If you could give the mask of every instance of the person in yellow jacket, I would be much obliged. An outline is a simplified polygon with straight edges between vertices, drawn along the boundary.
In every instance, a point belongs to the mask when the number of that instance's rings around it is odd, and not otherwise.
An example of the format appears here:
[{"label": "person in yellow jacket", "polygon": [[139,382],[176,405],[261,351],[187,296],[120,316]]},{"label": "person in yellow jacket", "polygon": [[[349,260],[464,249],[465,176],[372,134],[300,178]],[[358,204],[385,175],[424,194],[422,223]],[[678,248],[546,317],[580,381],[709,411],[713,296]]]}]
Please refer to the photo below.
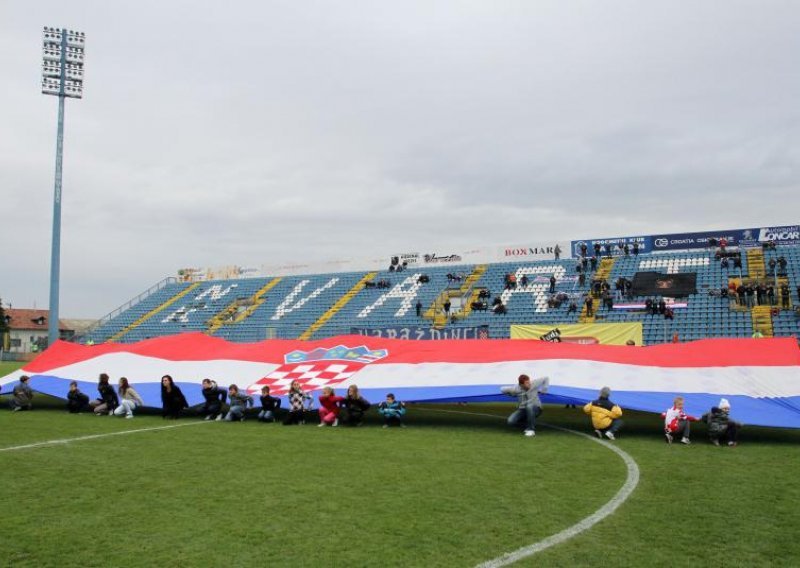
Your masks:
[{"label": "person in yellow jacket", "polygon": [[615,440],[615,435],[624,423],[620,418],[622,415],[622,411],[620,407],[609,400],[610,392],[610,387],[603,387],[600,392],[598,399],[585,405],[583,409],[585,413],[591,416],[592,424],[595,433],[601,440],[604,436],[610,440]]}]

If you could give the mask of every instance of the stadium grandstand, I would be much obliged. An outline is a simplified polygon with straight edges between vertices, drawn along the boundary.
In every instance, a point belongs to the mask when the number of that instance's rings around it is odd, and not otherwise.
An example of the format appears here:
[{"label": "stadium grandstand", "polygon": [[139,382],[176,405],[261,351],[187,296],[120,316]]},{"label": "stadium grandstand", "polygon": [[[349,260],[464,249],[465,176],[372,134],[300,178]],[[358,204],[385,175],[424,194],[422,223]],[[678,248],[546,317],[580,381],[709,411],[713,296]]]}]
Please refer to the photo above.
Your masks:
[{"label": "stadium grandstand", "polygon": [[660,237],[609,239],[602,241],[572,241],[572,258],[476,263],[409,264],[403,269],[396,256],[381,270],[274,276],[215,278],[192,272],[164,280],[104,317],[86,333],[75,338],[81,343],[126,342],[197,331],[236,342],[252,342],[270,338],[293,339],[317,339],[352,333],[407,338],[513,338],[512,326],[540,326],[554,330],[569,324],[640,323],[642,345],[716,337],[800,337],[800,245],[793,239],[787,244],[753,236],[753,230],[740,230],[742,237],[714,238],[703,232],[704,239],[689,239],[703,245],[664,251],[652,250],[669,239]]}]

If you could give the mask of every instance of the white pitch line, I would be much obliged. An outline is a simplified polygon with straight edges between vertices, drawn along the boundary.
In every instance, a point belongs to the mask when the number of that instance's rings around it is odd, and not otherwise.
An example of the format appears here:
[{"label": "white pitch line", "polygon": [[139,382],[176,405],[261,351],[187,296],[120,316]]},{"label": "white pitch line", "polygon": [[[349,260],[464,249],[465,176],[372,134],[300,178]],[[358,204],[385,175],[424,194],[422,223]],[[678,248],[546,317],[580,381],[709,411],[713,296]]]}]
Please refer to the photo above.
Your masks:
[{"label": "white pitch line", "polygon": [[52,440],[16,446],[0,448],[0,452],[6,452],[41,447],[66,444],[76,442],[102,438],[122,435],[142,432],[164,430],[207,423],[203,421],[200,422],[190,422],[158,427],[144,428],[91,435],[56,440]]},{"label": "white pitch line", "polygon": [[[584,433],[561,427],[547,424],[547,427],[587,438],[606,447],[621,457],[627,467],[627,478],[621,489],[615,494],[613,498],[594,513],[560,532],[535,543],[521,548],[480,564],[475,568],[495,568],[508,565],[566,541],[584,532],[616,511],[618,507],[628,499],[638,485],[640,474],[637,463],[630,455],[613,444]],[[429,409],[421,409],[429,411],[504,418],[495,414]]]}]

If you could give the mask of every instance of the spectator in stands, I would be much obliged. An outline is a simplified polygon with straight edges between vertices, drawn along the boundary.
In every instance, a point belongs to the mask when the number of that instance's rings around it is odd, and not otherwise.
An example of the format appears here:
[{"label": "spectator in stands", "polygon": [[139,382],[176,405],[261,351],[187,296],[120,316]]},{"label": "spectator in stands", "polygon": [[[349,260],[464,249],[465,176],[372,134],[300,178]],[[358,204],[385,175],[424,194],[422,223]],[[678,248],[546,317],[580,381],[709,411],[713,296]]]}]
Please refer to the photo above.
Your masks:
[{"label": "spectator in stands", "polygon": [[790,307],[790,289],[788,284],[784,283],[781,287],[781,292],[782,308],[787,309]]},{"label": "spectator in stands", "polygon": [[275,422],[277,412],[281,405],[281,401],[280,398],[270,396],[270,386],[263,386],[261,390],[260,402],[261,404],[261,410],[259,411],[257,419],[262,422]]},{"label": "spectator in stands", "polygon": [[575,301],[571,301],[568,308],[567,314],[576,313],[577,311],[577,305]]},{"label": "spectator in stands", "polygon": [[719,239],[719,245],[721,252],[725,253],[728,242],[727,244],[727,238],[723,237]]},{"label": "spectator in stands", "polygon": [[597,267],[597,258],[596,256],[592,256],[590,259],[590,267],[591,271],[596,271]]},{"label": "spectator in stands", "polygon": [[507,314],[507,309],[505,305],[501,302],[499,302],[494,308],[493,310],[495,314],[499,315],[503,315]]},{"label": "spectator in stands", "polygon": [[551,275],[549,279],[550,287],[549,286],[549,291],[550,295],[555,293],[556,279],[554,275]]},{"label": "spectator in stands", "polygon": [[109,376],[105,373],[99,374],[99,380],[97,389],[101,397],[89,403],[96,415],[109,414],[118,406],[119,402],[116,393],[109,383]]},{"label": "spectator in stands", "polygon": [[200,412],[205,418],[205,420],[222,420],[223,416],[223,406],[228,398],[225,389],[219,388],[216,382],[207,378],[202,381],[202,388],[201,392],[205,401]]},{"label": "spectator in stands", "polygon": [[753,334],[752,332],[751,338],[762,338],[764,337],[763,333],[759,330],[758,329],[754,329]]},{"label": "spectator in stands", "polygon": [[779,270],[779,275],[786,275],[786,272],[787,262],[786,258],[782,255],[777,259]]},{"label": "spectator in stands", "polygon": [[594,296],[599,298],[602,290],[602,285],[601,281],[597,280],[594,280],[592,286],[592,291]]},{"label": "spectator in stands", "polygon": [[798,302],[800,302],[800,285],[798,285],[797,288],[796,293],[797,291]]},{"label": "spectator in stands", "polygon": [[347,390],[347,394],[341,406],[345,409],[344,424],[350,426],[360,426],[363,422],[364,415],[371,406],[370,402],[360,395],[359,388],[355,385],[350,385]]},{"label": "spectator in stands", "polygon": [[625,345],[628,346],[636,346],[636,344],[634,340],[632,339],[628,339]]},{"label": "spectator in stands", "polygon": [[638,242],[634,242],[632,246],[634,256],[638,256],[639,252],[639,246]]},{"label": "spectator in stands", "polygon": [[720,266],[722,270],[723,269],[727,270],[729,267],[729,262],[728,257],[723,257],[720,262]]},{"label": "spectator in stands", "polygon": [[9,401],[9,404],[12,411],[32,410],[32,401],[34,394],[28,383],[30,377],[26,375],[21,375],[18,382],[13,388],[12,395]]},{"label": "spectator in stands", "polygon": [[133,412],[136,408],[144,405],[143,401],[139,394],[130,386],[127,378],[123,377],[119,379],[118,389],[118,393],[120,404],[114,409],[113,414],[117,416],[125,415],[126,419],[132,419],[134,416]]},{"label": "spectator in stands", "polygon": [[560,255],[562,251],[559,245],[560,244],[556,244],[554,248],[554,256],[555,260],[559,260],[560,259]]},{"label": "spectator in stands", "polygon": [[768,263],[769,272],[767,273],[770,275],[775,275],[775,271],[777,263],[775,259],[771,258]]},{"label": "spectator in stands", "polygon": [[667,320],[673,320],[674,318],[674,312],[672,308],[670,307],[666,307],[664,313],[664,319]]},{"label": "spectator in stands", "polygon": [[613,307],[613,299],[609,290],[604,290],[602,293],[602,298],[603,306],[610,311]]},{"label": "spectator in stands", "polygon": [[383,417],[384,421],[383,427],[387,428],[393,425],[405,428],[404,417],[406,413],[405,403],[396,400],[395,395],[389,392],[386,396],[386,400],[380,403],[378,409],[378,413]]},{"label": "spectator in stands", "polygon": [[528,276],[525,274],[523,274],[520,279],[520,285],[523,287],[527,287],[528,283],[529,283]]},{"label": "spectator in stands", "polygon": [[624,284],[625,286],[626,297],[631,300],[633,296],[633,291],[632,289],[633,285],[631,280],[626,279]]},{"label": "spectator in stands", "polygon": [[183,409],[188,408],[188,404],[180,388],[174,382],[173,378],[169,375],[164,375],[161,380],[162,417],[166,419],[177,419]]},{"label": "spectator in stands", "polygon": [[600,257],[601,255],[601,245],[598,243],[594,243],[593,246],[594,254],[596,257]]},{"label": "spectator in stands", "polygon": [[335,395],[334,389],[330,387],[323,387],[322,393],[319,397],[320,407],[318,411],[320,420],[319,427],[323,427],[327,425],[334,427],[339,425],[338,417],[343,403],[345,399],[343,397]]},{"label": "spectator in stands", "polygon": [[585,273],[584,272],[580,272],[578,278],[578,283],[581,288],[585,285],[586,277]]},{"label": "spectator in stands", "polygon": [[658,303],[658,314],[660,315],[664,315],[666,311],[667,308],[666,303],[664,298],[661,298]]},{"label": "spectator in stands", "polygon": [[738,304],[741,306],[746,306],[746,293],[745,286],[740,283],[736,289]]},{"label": "spectator in stands", "polygon": [[586,314],[589,317],[593,317],[594,313],[593,306],[593,298],[590,294],[588,295],[587,295],[585,300]]},{"label": "spectator in stands", "polygon": [[720,288],[719,295],[721,298],[728,298],[728,291],[729,291],[728,287],[724,286],[723,286]]},{"label": "spectator in stands", "polygon": [[313,400],[311,396],[303,391],[300,384],[295,380],[291,382],[288,398],[290,406],[289,412],[283,423],[284,425],[305,424],[304,413],[304,403],[307,403],[307,410],[311,411],[313,404]]},{"label": "spectator in stands", "polygon": [[604,251],[605,249],[606,256],[610,258],[612,256],[612,252],[611,248],[612,248],[610,243],[606,243],[604,246]]},{"label": "spectator in stands", "polygon": [[623,247],[623,251],[625,256],[629,256],[630,249],[628,244],[626,243]]},{"label": "spectator in stands", "polygon": [[741,257],[737,255],[738,256],[734,256],[734,266],[733,264],[734,269],[742,269],[742,264]]},{"label": "spectator in stands", "polygon": [[597,400],[587,403],[582,410],[591,417],[591,421],[595,434],[602,439],[604,435],[608,440],[615,440],[616,434],[624,424],[621,419],[622,413],[621,408],[610,400],[610,388],[606,386],[601,389]]},{"label": "spectator in stands", "polygon": [[451,305],[449,298],[443,303],[443,309],[446,316],[449,316]]},{"label": "spectator in stands", "polygon": [[647,313],[651,313],[653,308],[653,300],[649,298],[648,297],[645,301],[645,312]]},{"label": "spectator in stands", "polygon": [[79,389],[77,381],[70,381],[69,390],[67,396],[67,410],[71,413],[79,413],[85,410],[89,409],[89,396],[81,392]]},{"label": "spectator in stands", "polygon": [[580,255],[581,257],[585,257],[587,256],[588,248],[586,244],[585,243],[581,243],[579,249],[580,247]]},{"label": "spectator in stands", "polygon": [[667,443],[672,444],[674,438],[680,437],[680,443],[686,445],[690,445],[690,422],[698,419],[685,413],[684,406],[684,398],[679,396],[674,399],[674,405],[662,414],[665,420],[664,424],[665,436]]},{"label": "spectator in stands", "polygon": [[418,300],[415,305],[415,308],[417,317],[421,317],[422,305],[421,301],[419,300]]},{"label": "spectator in stands", "polygon": [[672,342],[673,344],[677,344],[680,342],[680,338],[678,332],[676,332],[678,331],[674,332],[672,338]]},{"label": "spectator in stands", "polygon": [[248,405],[251,407],[253,406],[253,398],[245,392],[240,391],[237,385],[231,384],[228,389],[229,409],[224,419],[226,421],[230,422],[235,420],[240,422],[245,420],[245,416]]},{"label": "spectator in stands", "polygon": [[589,267],[589,259],[586,257],[582,257],[581,260],[582,271],[584,272],[588,271]]},{"label": "spectator in stands", "polygon": [[742,424],[731,419],[730,414],[731,405],[727,399],[722,398],[716,407],[712,407],[710,411],[701,417],[701,421],[705,422],[708,426],[708,432],[711,443],[719,447],[721,443],[735,448],[738,442],[738,431],[742,428]]},{"label": "spectator in stands", "polygon": [[501,392],[506,395],[517,398],[518,407],[508,418],[506,423],[510,426],[520,425],[524,427],[524,435],[530,437],[535,436],[535,429],[536,419],[542,412],[542,405],[539,394],[546,392],[550,380],[547,376],[532,380],[527,374],[521,374],[518,378],[518,384],[514,386],[501,387]]},{"label": "spectator in stands", "polygon": [[766,288],[766,297],[767,301],[770,306],[774,306],[775,304],[775,291],[773,286],[769,284]]}]

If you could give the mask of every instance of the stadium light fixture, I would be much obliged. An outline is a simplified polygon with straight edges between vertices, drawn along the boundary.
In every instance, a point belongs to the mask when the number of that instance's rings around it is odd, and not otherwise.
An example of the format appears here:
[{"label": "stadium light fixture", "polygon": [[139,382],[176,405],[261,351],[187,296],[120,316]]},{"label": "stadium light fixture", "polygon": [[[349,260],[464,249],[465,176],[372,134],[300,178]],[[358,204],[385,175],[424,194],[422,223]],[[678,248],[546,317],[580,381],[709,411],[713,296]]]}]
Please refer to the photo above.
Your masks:
[{"label": "stadium light fixture", "polygon": [[83,92],[85,34],[63,28],[43,27],[42,93],[59,97],[55,176],[51,257],[50,294],[48,332],[48,345],[55,343],[59,335],[59,299],[62,180],[63,140],[65,98],[82,98]]}]

